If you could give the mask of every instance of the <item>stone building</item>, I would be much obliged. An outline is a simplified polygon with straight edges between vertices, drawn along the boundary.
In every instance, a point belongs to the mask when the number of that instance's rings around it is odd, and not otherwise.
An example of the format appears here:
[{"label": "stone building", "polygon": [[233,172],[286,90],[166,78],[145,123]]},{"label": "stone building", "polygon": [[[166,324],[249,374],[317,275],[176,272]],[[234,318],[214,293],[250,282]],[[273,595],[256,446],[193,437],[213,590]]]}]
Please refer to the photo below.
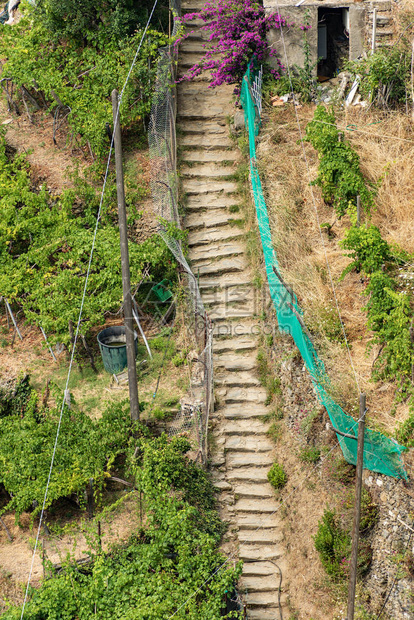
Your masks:
[{"label": "stone building", "polygon": [[[383,0],[264,0],[265,9],[270,12],[277,12],[298,26],[307,23],[310,27],[307,33],[311,53],[312,63],[317,64],[317,73],[320,78],[332,78],[341,70],[344,60],[355,60],[365,51],[372,48],[375,15],[375,47],[391,45],[394,33],[391,0]],[[284,30],[287,58],[289,65],[303,66],[304,55],[303,32],[299,27]],[[282,63],[287,64],[279,30],[269,34],[269,41],[278,49]]]}]

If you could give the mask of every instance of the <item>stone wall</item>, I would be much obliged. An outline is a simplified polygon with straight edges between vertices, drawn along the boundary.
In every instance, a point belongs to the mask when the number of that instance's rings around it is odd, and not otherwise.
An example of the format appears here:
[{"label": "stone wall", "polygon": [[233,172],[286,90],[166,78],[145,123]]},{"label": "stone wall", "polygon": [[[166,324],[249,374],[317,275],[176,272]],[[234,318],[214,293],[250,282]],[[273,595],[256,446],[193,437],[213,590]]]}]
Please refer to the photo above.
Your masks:
[{"label": "stone wall", "polygon": [[304,57],[303,50],[303,33],[298,26],[307,22],[311,27],[307,34],[311,50],[311,58],[314,65],[317,60],[317,38],[318,8],[349,8],[349,56],[351,60],[358,58],[364,50],[371,48],[373,10],[377,7],[377,47],[389,45],[394,36],[392,21],[391,4],[390,0],[359,1],[347,0],[342,2],[337,0],[317,1],[307,0],[299,7],[295,6],[296,2],[289,0],[264,0],[264,5],[267,12],[275,12],[280,11],[281,15],[287,19],[289,23],[293,22],[297,26],[284,29],[284,44],[279,30],[270,32],[268,37],[270,44],[278,50],[282,63],[286,65],[284,45],[286,48],[287,61],[290,66],[296,65],[303,66]]}]

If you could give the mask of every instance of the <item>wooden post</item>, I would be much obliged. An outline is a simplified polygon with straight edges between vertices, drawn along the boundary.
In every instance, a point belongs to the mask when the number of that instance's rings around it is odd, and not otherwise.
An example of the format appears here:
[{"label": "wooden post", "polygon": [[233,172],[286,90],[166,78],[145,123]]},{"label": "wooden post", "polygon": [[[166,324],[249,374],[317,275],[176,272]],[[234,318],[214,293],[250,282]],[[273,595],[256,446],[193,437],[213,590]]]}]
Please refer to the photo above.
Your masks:
[{"label": "wooden post", "polygon": [[134,333],[133,325],[132,304],[132,298],[130,282],[129,255],[128,250],[127,225],[122,156],[122,149],[120,119],[118,107],[118,91],[113,89],[112,96],[112,101],[114,124],[114,137],[117,187],[118,209],[121,254],[122,280],[124,304],[124,323],[125,327],[128,370],[128,380],[130,401],[131,419],[135,421],[139,420],[139,404],[136,365]]},{"label": "wooden post", "polygon": [[358,228],[360,226],[361,214],[361,204],[360,197],[358,194],[357,199],[357,224]]},{"label": "wooden post", "polygon": [[362,479],[363,462],[364,440],[366,401],[365,394],[361,394],[360,397],[358,435],[356,477],[355,500],[355,507],[352,538],[352,546],[350,568],[350,574],[348,598],[347,620],[354,620],[355,593],[356,589],[357,566],[359,534],[361,503]]},{"label": "wooden post", "polygon": [[373,13],[373,18],[372,37],[372,42],[371,53],[374,54],[376,47],[376,36],[377,16],[377,8],[374,8]]},{"label": "wooden post", "polygon": [[93,486],[93,478],[89,478],[89,483],[87,489],[87,499],[88,513],[89,519],[92,519],[94,514],[94,507]]}]

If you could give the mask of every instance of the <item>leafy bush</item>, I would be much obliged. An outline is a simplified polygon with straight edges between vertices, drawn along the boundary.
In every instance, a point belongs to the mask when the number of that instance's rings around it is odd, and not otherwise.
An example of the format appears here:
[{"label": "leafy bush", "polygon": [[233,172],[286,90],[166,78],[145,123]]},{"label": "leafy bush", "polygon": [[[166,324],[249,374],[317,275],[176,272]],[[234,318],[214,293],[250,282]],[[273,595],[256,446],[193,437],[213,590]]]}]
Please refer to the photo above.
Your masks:
[{"label": "leafy bush", "polygon": [[[39,191],[32,189],[28,164],[24,156],[17,156],[10,161],[7,155],[4,136],[0,134],[0,206],[2,215],[0,223],[0,295],[22,307],[29,321],[42,327],[51,336],[51,340],[69,343],[68,321],[76,324],[85,282],[94,231],[91,225],[96,216],[96,196],[88,195],[88,203],[81,214],[76,208],[78,197],[73,190],[66,191],[59,197],[50,196],[43,185]],[[90,274],[89,289],[93,294],[86,295],[81,333],[86,334],[91,325],[102,324],[104,313],[118,309],[122,301],[122,290],[119,235],[111,214],[112,202],[105,204],[102,222],[97,234],[95,252]],[[157,269],[165,275],[165,268],[170,265],[170,277],[174,273],[169,251],[157,234],[140,244],[129,243],[132,285],[138,283],[146,266],[151,264],[152,272],[157,278]]]},{"label": "leafy bush", "polygon": [[307,125],[306,132],[306,138],[318,152],[319,158],[319,174],[313,184],[321,187],[324,200],[335,208],[338,217],[342,217],[350,205],[356,205],[356,196],[360,196],[362,205],[368,213],[373,205],[373,189],[368,188],[360,170],[360,160],[358,155],[347,141],[339,141],[339,133],[336,126],[334,113],[326,110],[324,106],[318,106],[315,111],[314,120]]},{"label": "leafy bush", "polygon": [[358,272],[362,271],[368,274],[381,270],[382,266],[392,259],[392,253],[389,245],[382,237],[378,227],[371,225],[363,225],[359,226],[353,225],[348,230],[341,244],[344,249],[351,250],[351,253],[347,255],[353,259],[352,263],[344,270],[341,276],[343,278],[346,274],[355,269]]},{"label": "leafy bush", "polygon": [[[82,412],[65,408],[60,429],[60,437],[57,447],[54,466],[50,481],[46,508],[58,499],[79,493],[81,498],[90,478],[94,479],[96,489],[101,489],[117,455],[125,451],[132,436],[133,427],[131,423],[128,404],[125,402],[107,409],[99,420],[93,421]],[[38,503],[32,514],[33,518],[41,511],[54,445],[60,411],[40,408],[36,393],[32,390],[23,412],[0,418],[0,482],[11,498],[1,509],[0,514],[14,510],[18,518],[22,512],[32,508],[33,501]]]},{"label": "leafy bush", "polygon": [[269,483],[276,489],[282,488],[286,485],[287,481],[287,475],[282,465],[276,462],[272,466],[267,475]]},{"label": "leafy bush", "polygon": [[331,511],[328,507],[324,512],[322,519],[318,523],[318,528],[317,533],[314,538],[315,547],[319,554],[322,565],[329,576],[334,580],[341,580],[347,576],[348,560],[351,547],[351,539],[348,533],[344,532],[341,528],[335,511]]},{"label": "leafy bush", "polygon": [[315,447],[316,446],[313,446],[309,447],[305,447],[300,450],[299,456],[300,460],[307,463],[311,463],[313,464],[317,462],[320,458],[321,453],[319,448]]},{"label": "leafy bush", "polygon": [[[86,44],[95,45],[102,40],[121,40],[133,34],[138,25],[145,25],[148,15],[153,3],[149,0],[141,0],[137,2],[130,0],[61,0],[57,2],[50,0],[37,0],[33,11],[35,19],[41,22],[55,40],[72,41],[82,47]],[[160,1],[153,21],[157,21],[168,13],[168,3]],[[163,24],[165,29],[168,23],[168,17],[167,22]]]},{"label": "leafy bush", "polygon": [[[64,620],[87,620],[96,616],[104,620],[139,620],[168,618],[173,615],[179,620],[198,620],[202,618],[241,618],[239,611],[222,616],[223,600],[226,592],[233,591],[241,572],[241,564],[235,568],[227,563],[219,550],[219,543],[223,528],[215,509],[214,490],[204,471],[185,456],[191,445],[185,438],[174,438],[170,443],[165,436],[158,439],[143,439],[140,443],[139,461],[133,464],[137,485],[145,500],[146,520],[143,529],[133,534],[128,542],[106,554],[100,550],[90,551],[91,562],[80,570],[76,563],[66,562],[62,572],[43,581],[41,587],[31,590],[24,617],[31,620],[58,618]],[[21,615],[21,608],[12,608],[5,613],[4,620],[17,620]]]},{"label": "leafy bush", "polygon": [[400,423],[396,431],[396,437],[398,441],[405,446],[410,448],[414,446],[414,404],[412,400],[410,404],[409,414],[406,420]]},{"label": "leafy bush", "polygon": [[403,42],[399,45],[388,48],[379,48],[376,52],[356,61],[348,63],[347,68],[353,73],[354,77],[360,76],[360,90],[364,98],[371,102],[375,102],[381,107],[387,107],[401,103],[405,103],[410,76],[411,49],[407,49]]},{"label": "leafy bush", "polygon": [[[67,119],[75,141],[79,140],[81,145],[89,146],[99,158],[108,152],[109,143],[105,130],[105,123],[112,125],[111,93],[114,88],[121,89],[124,83],[141,37],[141,30],[127,38],[119,39],[99,28],[92,45],[79,47],[78,37],[67,39],[64,44],[52,37],[48,24],[63,5],[63,16],[69,4],[77,5],[76,0],[67,0],[62,4],[45,0],[39,7],[26,7],[23,19],[17,24],[2,27],[0,34],[0,53],[2,60],[2,77],[11,79],[17,87],[25,87],[37,100],[41,108],[45,99],[50,112],[56,111],[59,101],[69,108]],[[159,47],[167,43],[168,36],[150,28],[125,92],[121,109],[122,123],[126,126],[139,125],[151,109],[152,89],[156,73],[156,59]],[[63,19],[61,31],[73,29],[87,35],[93,31],[83,30],[82,21],[88,17],[79,9],[75,19]],[[55,9],[51,12],[48,8],[49,3]]]},{"label": "leafy bush", "polygon": [[[182,79],[191,80],[205,70],[211,70],[211,81],[209,87],[215,87],[224,83],[231,84],[240,84],[249,62],[254,54],[259,63],[263,63],[269,56],[275,58],[278,68],[270,70],[274,77],[279,77],[282,66],[278,58],[278,53],[273,47],[269,47],[266,36],[270,29],[279,29],[287,24],[286,20],[277,13],[268,14],[262,5],[252,0],[218,0],[218,3],[208,3],[198,12],[184,15],[181,19],[182,24],[188,25],[192,21],[196,19],[204,21],[205,25],[200,28],[210,33],[205,54],[201,61],[193,66]],[[189,35],[184,35],[180,40],[184,39]]]},{"label": "leafy bush", "polygon": [[374,375],[378,378],[397,378],[402,386],[411,384],[412,369],[414,361],[414,353],[409,331],[412,318],[411,301],[410,296],[403,291],[399,293],[386,289],[387,294],[391,297],[393,305],[390,311],[384,315],[381,330],[378,332],[374,341],[383,346],[381,355],[375,364],[375,371]]}]

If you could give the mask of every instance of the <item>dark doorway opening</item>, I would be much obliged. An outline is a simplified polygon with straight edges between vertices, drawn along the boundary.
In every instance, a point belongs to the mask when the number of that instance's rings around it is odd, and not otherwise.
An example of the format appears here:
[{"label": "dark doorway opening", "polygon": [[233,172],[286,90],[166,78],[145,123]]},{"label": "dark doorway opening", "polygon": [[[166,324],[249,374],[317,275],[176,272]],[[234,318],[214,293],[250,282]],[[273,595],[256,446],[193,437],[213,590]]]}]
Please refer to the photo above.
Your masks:
[{"label": "dark doorway opening", "polygon": [[342,70],[344,62],[348,60],[349,56],[349,10],[346,8],[339,8],[323,7],[318,9],[318,56],[319,60],[317,70],[318,78],[328,78],[334,77]]}]

